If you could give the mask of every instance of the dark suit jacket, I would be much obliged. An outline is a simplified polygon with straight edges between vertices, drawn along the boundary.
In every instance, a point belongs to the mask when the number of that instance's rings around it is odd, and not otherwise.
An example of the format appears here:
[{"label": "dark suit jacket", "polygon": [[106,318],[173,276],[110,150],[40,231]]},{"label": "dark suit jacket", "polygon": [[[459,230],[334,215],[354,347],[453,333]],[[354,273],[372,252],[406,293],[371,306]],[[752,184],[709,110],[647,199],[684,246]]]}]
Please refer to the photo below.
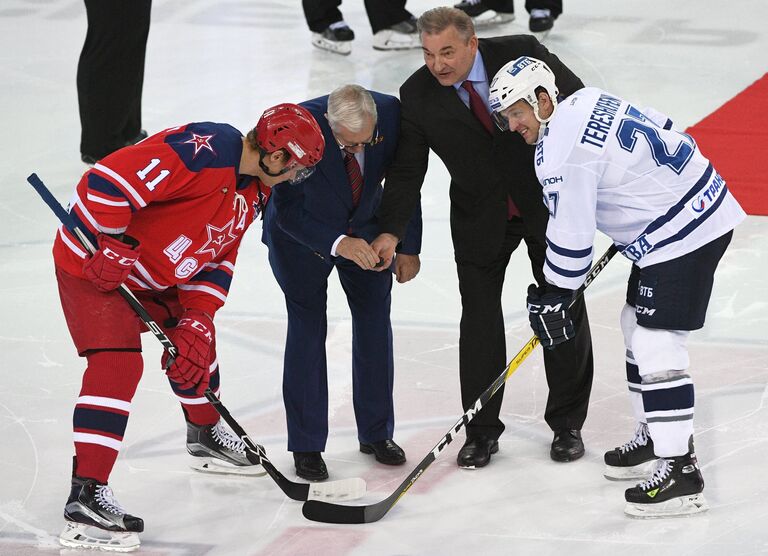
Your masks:
[{"label": "dark suit jacket", "polygon": [[[311,176],[303,182],[295,185],[284,183],[275,186],[265,212],[262,241],[270,247],[273,240],[299,242],[331,263],[330,251],[334,242],[340,235],[345,234],[371,241],[380,233],[376,213],[383,194],[382,181],[394,156],[399,132],[400,120],[399,101],[393,96],[371,92],[377,107],[378,118],[377,129],[382,141],[374,146],[366,146],[363,172],[364,180],[360,203],[357,208],[353,208],[352,195],[341,152],[324,115],[327,111],[327,95],[300,104],[310,111],[318,122],[324,134],[326,146],[324,155]],[[406,254],[419,254],[421,245],[421,210],[417,199],[405,219],[404,228],[409,228],[399,251]]]},{"label": "dark suit jacket", "polygon": [[[396,158],[389,171],[385,193],[379,212],[381,230],[402,237],[414,206],[418,203],[420,190],[428,165],[428,152],[430,148],[440,157],[450,173],[451,227],[456,260],[483,263],[491,260],[499,253],[505,232],[507,208],[506,198],[509,193],[517,206],[529,233],[544,237],[549,214],[542,200],[541,187],[536,177],[533,160],[534,147],[527,145],[517,133],[495,130],[492,137],[462,102],[454,88],[441,86],[424,65],[400,87],[401,109],[401,131]],[[504,64],[524,55],[542,60],[554,71],[560,94],[566,96],[583,87],[581,80],[532,36],[527,34],[478,40],[489,82]]]}]

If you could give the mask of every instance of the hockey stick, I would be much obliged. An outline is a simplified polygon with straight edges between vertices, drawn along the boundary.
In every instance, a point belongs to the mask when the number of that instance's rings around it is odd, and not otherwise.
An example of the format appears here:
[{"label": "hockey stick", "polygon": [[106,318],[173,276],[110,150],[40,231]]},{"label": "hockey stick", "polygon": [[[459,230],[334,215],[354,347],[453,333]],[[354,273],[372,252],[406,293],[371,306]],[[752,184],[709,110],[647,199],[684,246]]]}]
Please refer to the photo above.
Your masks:
[{"label": "hockey stick", "polygon": [[[303,515],[309,520],[327,523],[356,524],[375,522],[382,518],[407,492],[445,448],[452,442],[455,437],[474,417],[515,371],[540,342],[534,335],[510,362],[504,370],[432,449],[389,497],[377,503],[365,506],[350,506],[313,500],[305,503],[302,509]],[[576,291],[570,306],[583,295],[584,291],[618,251],[613,243],[602,257],[593,265],[584,282]]]},{"label": "hockey stick", "polygon": [[[208,387],[204,394],[219,414],[235,433],[247,445],[246,456],[252,464],[261,464],[269,475],[289,498],[299,501],[337,499],[354,499],[364,496],[366,489],[365,481],[359,478],[347,479],[322,483],[305,484],[291,481],[278,471],[267,457],[263,447],[253,442],[248,435],[232,416],[213,391]],[[77,237],[84,248],[91,254],[96,253],[96,248],[81,229],[76,224],[73,218],[61,205],[36,174],[32,173],[27,180],[68,230]],[[170,363],[177,355],[177,348],[152,318],[130,289],[123,284],[117,290],[142,320],[168,353]]]}]

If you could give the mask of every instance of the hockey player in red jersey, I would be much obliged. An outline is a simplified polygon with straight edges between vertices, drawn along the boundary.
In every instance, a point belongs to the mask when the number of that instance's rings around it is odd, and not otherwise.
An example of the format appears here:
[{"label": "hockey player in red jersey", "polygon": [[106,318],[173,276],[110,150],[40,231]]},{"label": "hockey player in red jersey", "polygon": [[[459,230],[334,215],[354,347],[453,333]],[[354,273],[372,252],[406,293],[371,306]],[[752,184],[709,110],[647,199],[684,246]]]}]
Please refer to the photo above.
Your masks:
[{"label": "hockey player in red jersey", "polygon": [[[207,122],[193,123],[166,130],[105,157],[82,177],[68,208],[71,216],[98,249],[91,258],[63,225],[56,235],[53,251],[62,308],[76,349],[88,361],[73,416],[75,453],[71,493],[64,512],[68,524],[60,538],[65,546],[92,547],[124,551],[137,548],[144,521],[123,511],[107,483],[122,442],[135,392],[143,370],[140,335],[144,324],[115,290],[125,282],[178,348],[178,357],[166,371],[173,391],[180,401],[187,426],[186,444],[193,468],[209,473],[264,474],[263,468],[246,460],[244,444],[219,422],[219,415],[202,394],[208,387],[218,393],[219,384],[214,315],[226,301],[242,236],[264,208],[272,186],[283,181],[302,181],[321,158],[325,147],[322,132],[310,113],[298,105],[282,104],[267,110],[245,138],[231,125]],[[93,535],[91,525],[110,533]]]}]

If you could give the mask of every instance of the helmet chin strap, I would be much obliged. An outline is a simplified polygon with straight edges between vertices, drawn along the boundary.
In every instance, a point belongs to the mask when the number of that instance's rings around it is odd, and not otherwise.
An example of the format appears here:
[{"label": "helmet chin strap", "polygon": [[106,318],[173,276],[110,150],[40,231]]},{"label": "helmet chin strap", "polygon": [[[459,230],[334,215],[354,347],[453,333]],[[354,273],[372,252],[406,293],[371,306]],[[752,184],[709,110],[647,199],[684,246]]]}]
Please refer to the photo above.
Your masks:
[{"label": "helmet chin strap", "polygon": [[538,132],[537,143],[541,141],[545,136],[548,125],[555,113],[557,106],[557,100],[553,98],[553,109],[550,115],[546,118],[541,118],[539,112],[539,106],[538,102],[534,108],[533,106],[533,112],[536,119],[540,122],[540,126]]},{"label": "helmet chin strap", "polygon": [[267,176],[272,177],[278,177],[283,174],[289,171],[289,169],[287,166],[275,173],[272,173],[269,169],[264,163],[263,160],[264,156],[269,154],[259,148],[259,165],[261,169]]}]

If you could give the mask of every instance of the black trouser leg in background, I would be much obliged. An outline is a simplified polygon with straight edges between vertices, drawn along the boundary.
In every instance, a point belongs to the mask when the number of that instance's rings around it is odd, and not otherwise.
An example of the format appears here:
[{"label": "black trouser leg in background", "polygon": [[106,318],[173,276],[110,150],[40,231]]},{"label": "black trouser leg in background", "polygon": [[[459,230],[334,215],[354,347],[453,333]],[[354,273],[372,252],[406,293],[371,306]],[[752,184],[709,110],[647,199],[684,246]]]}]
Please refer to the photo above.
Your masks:
[{"label": "black trouser leg in background", "polygon": [[306,21],[310,30],[316,33],[321,33],[331,24],[344,19],[339,7],[341,4],[341,0],[303,0],[302,5]]},{"label": "black trouser leg in background", "polygon": [[[549,389],[549,394],[545,411],[545,420],[552,430],[569,429],[580,430],[586,418],[593,377],[593,356],[590,327],[583,295],[570,310],[576,331],[576,337],[551,349],[544,349],[545,370]],[[542,239],[529,236],[525,238],[534,276],[538,284],[543,286],[546,282],[543,271],[543,267],[546,251],[546,245]]]},{"label": "black trouser leg in background", "polygon": [[[480,395],[504,369],[507,363],[501,295],[505,272],[512,252],[525,239],[534,275],[539,283],[544,283],[542,267],[546,248],[543,240],[528,235],[521,219],[513,219],[507,226],[507,233],[502,251],[496,259],[486,264],[456,262],[462,302],[462,315],[460,327],[460,380],[463,409],[467,410]],[[545,350],[544,359],[548,385],[550,390],[545,411],[545,420],[554,431],[563,428],[580,429],[585,419],[593,374],[593,362],[591,341],[586,310],[582,301],[574,306],[573,317],[578,330],[577,337],[553,350]],[[503,389],[496,394],[467,426],[467,437],[482,435],[497,439],[505,427],[499,418]],[[520,304],[524,307],[526,291],[520,291]]]},{"label": "black trouser leg in background", "polygon": [[150,23],[151,0],[85,0],[88,22],[87,34],[78,64],[77,83],[80,117],[82,129],[80,151],[97,159],[101,158],[122,147],[138,135],[141,128],[141,100],[143,85],[146,46]]},{"label": "black trouser leg in background", "polygon": [[371,27],[374,34],[378,32],[410,18],[413,15],[405,9],[406,0],[365,0],[365,6]]}]

